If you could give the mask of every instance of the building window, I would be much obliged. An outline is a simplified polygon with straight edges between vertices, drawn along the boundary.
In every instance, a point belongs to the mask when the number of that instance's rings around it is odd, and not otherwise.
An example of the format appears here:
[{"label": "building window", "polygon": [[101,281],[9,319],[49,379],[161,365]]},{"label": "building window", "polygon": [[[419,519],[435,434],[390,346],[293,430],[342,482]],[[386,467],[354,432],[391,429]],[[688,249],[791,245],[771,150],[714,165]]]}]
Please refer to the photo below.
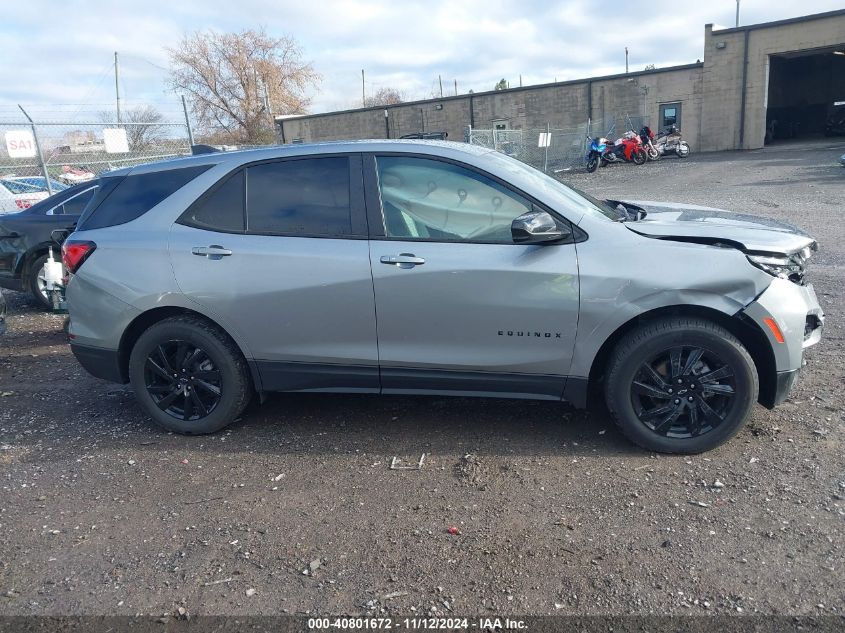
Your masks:
[{"label": "building window", "polygon": [[659,130],[666,130],[672,126],[681,127],[681,103],[678,102],[674,103],[660,104],[660,118],[659,122],[660,126]]}]

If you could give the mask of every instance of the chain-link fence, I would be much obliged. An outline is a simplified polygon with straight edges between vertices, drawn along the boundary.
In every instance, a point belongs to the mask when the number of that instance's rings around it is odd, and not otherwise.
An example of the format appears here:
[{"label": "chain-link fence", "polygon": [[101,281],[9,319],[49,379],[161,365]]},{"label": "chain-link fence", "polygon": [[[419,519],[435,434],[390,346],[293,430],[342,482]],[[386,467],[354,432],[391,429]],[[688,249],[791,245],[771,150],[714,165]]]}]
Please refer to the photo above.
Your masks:
[{"label": "chain-link fence", "polygon": [[467,128],[465,139],[468,143],[494,149],[528,164],[547,173],[553,173],[575,169],[584,166],[589,137],[607,137],[614,141],[630,129],[638,132],[646,124],[643,116],[623,114],[585,121],[582,125],[570,128],[552,128],[550,125],[544,128],[512,129],[485,129]]},{"label": "chain-link fence", "polygon": [[72,185],[92,180],[104,171],[187,155],[191,153],[190,131],[185,123],[72,122],[48,121],[0,120],[0,213],[14,212],[28,207],[51,194]]}]

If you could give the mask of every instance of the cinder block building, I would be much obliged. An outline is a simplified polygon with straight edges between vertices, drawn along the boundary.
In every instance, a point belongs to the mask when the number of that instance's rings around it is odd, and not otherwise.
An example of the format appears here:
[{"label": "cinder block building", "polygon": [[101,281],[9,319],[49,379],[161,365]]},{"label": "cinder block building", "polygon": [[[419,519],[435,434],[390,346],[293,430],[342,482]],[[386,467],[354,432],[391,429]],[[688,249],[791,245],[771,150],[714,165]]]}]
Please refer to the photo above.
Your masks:
[{"label": "cinder block building", "polygon": [[622,114],[643,117],[655,130],[676,123],[695,150],[757,149],[769,140],[821,134],[833,108],[845,106],[845,9],[836,11],[735,28],[714,30],[712,23],[705,25],[703,62],[645,71],[424,100],[393,105],[291,117],[276,117],[277,131],[281,143],[367,138],[395,138],[414,133],[447,132],[449,140],[463,140],[467,127],[492,129],[575,128],[589,120],[604,120]]}]

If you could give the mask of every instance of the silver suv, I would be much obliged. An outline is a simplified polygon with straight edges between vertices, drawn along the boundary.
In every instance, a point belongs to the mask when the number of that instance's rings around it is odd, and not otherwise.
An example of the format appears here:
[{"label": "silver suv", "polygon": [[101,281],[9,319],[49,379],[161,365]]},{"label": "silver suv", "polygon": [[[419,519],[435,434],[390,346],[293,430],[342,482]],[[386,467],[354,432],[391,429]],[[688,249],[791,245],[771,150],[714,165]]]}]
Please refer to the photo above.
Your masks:
[{"label": "silver suv", "polygon": [[771,408],[785,399],[802,364],[803,349],[819,341],[824,318],[811,285],[805,283],[805,264],[817,244],[799,229],[761,218],[688,205],[596,200],[497,152],[457,143],[417,141],[364,141],[292,146],[204,155],[107,173],[65,246],[72,351],[93,376],[132,385],[141,408],[161,427],[184,434],[211,433],[234,421],[256,392],[298,391],[449,395],[545,399],[585,406],[591,394],[601,394],[618,426],[635,443],[656,451],[694,453],[716,447],[740,430],[756,401]]}]

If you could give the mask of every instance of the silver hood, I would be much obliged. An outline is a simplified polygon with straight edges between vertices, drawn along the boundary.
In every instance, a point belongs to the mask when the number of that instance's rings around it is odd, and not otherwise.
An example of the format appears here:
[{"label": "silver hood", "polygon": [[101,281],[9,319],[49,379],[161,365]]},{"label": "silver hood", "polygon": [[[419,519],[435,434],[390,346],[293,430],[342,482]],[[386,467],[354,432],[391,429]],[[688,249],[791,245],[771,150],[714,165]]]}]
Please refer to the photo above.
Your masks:
[{"label": "silver hood", "polygon": [[735,246],[747,252],[775,253],[789,255],[809,246],[815,249],[815,240],[799,228],[789,224],[762,217],[689,204],[646,201],[618,201],[627,206],[640,208],[647,213],[643,219],[626,223],[627,228],[642,235],[662,239],[674,239],[704,243],[721,243]]}]

